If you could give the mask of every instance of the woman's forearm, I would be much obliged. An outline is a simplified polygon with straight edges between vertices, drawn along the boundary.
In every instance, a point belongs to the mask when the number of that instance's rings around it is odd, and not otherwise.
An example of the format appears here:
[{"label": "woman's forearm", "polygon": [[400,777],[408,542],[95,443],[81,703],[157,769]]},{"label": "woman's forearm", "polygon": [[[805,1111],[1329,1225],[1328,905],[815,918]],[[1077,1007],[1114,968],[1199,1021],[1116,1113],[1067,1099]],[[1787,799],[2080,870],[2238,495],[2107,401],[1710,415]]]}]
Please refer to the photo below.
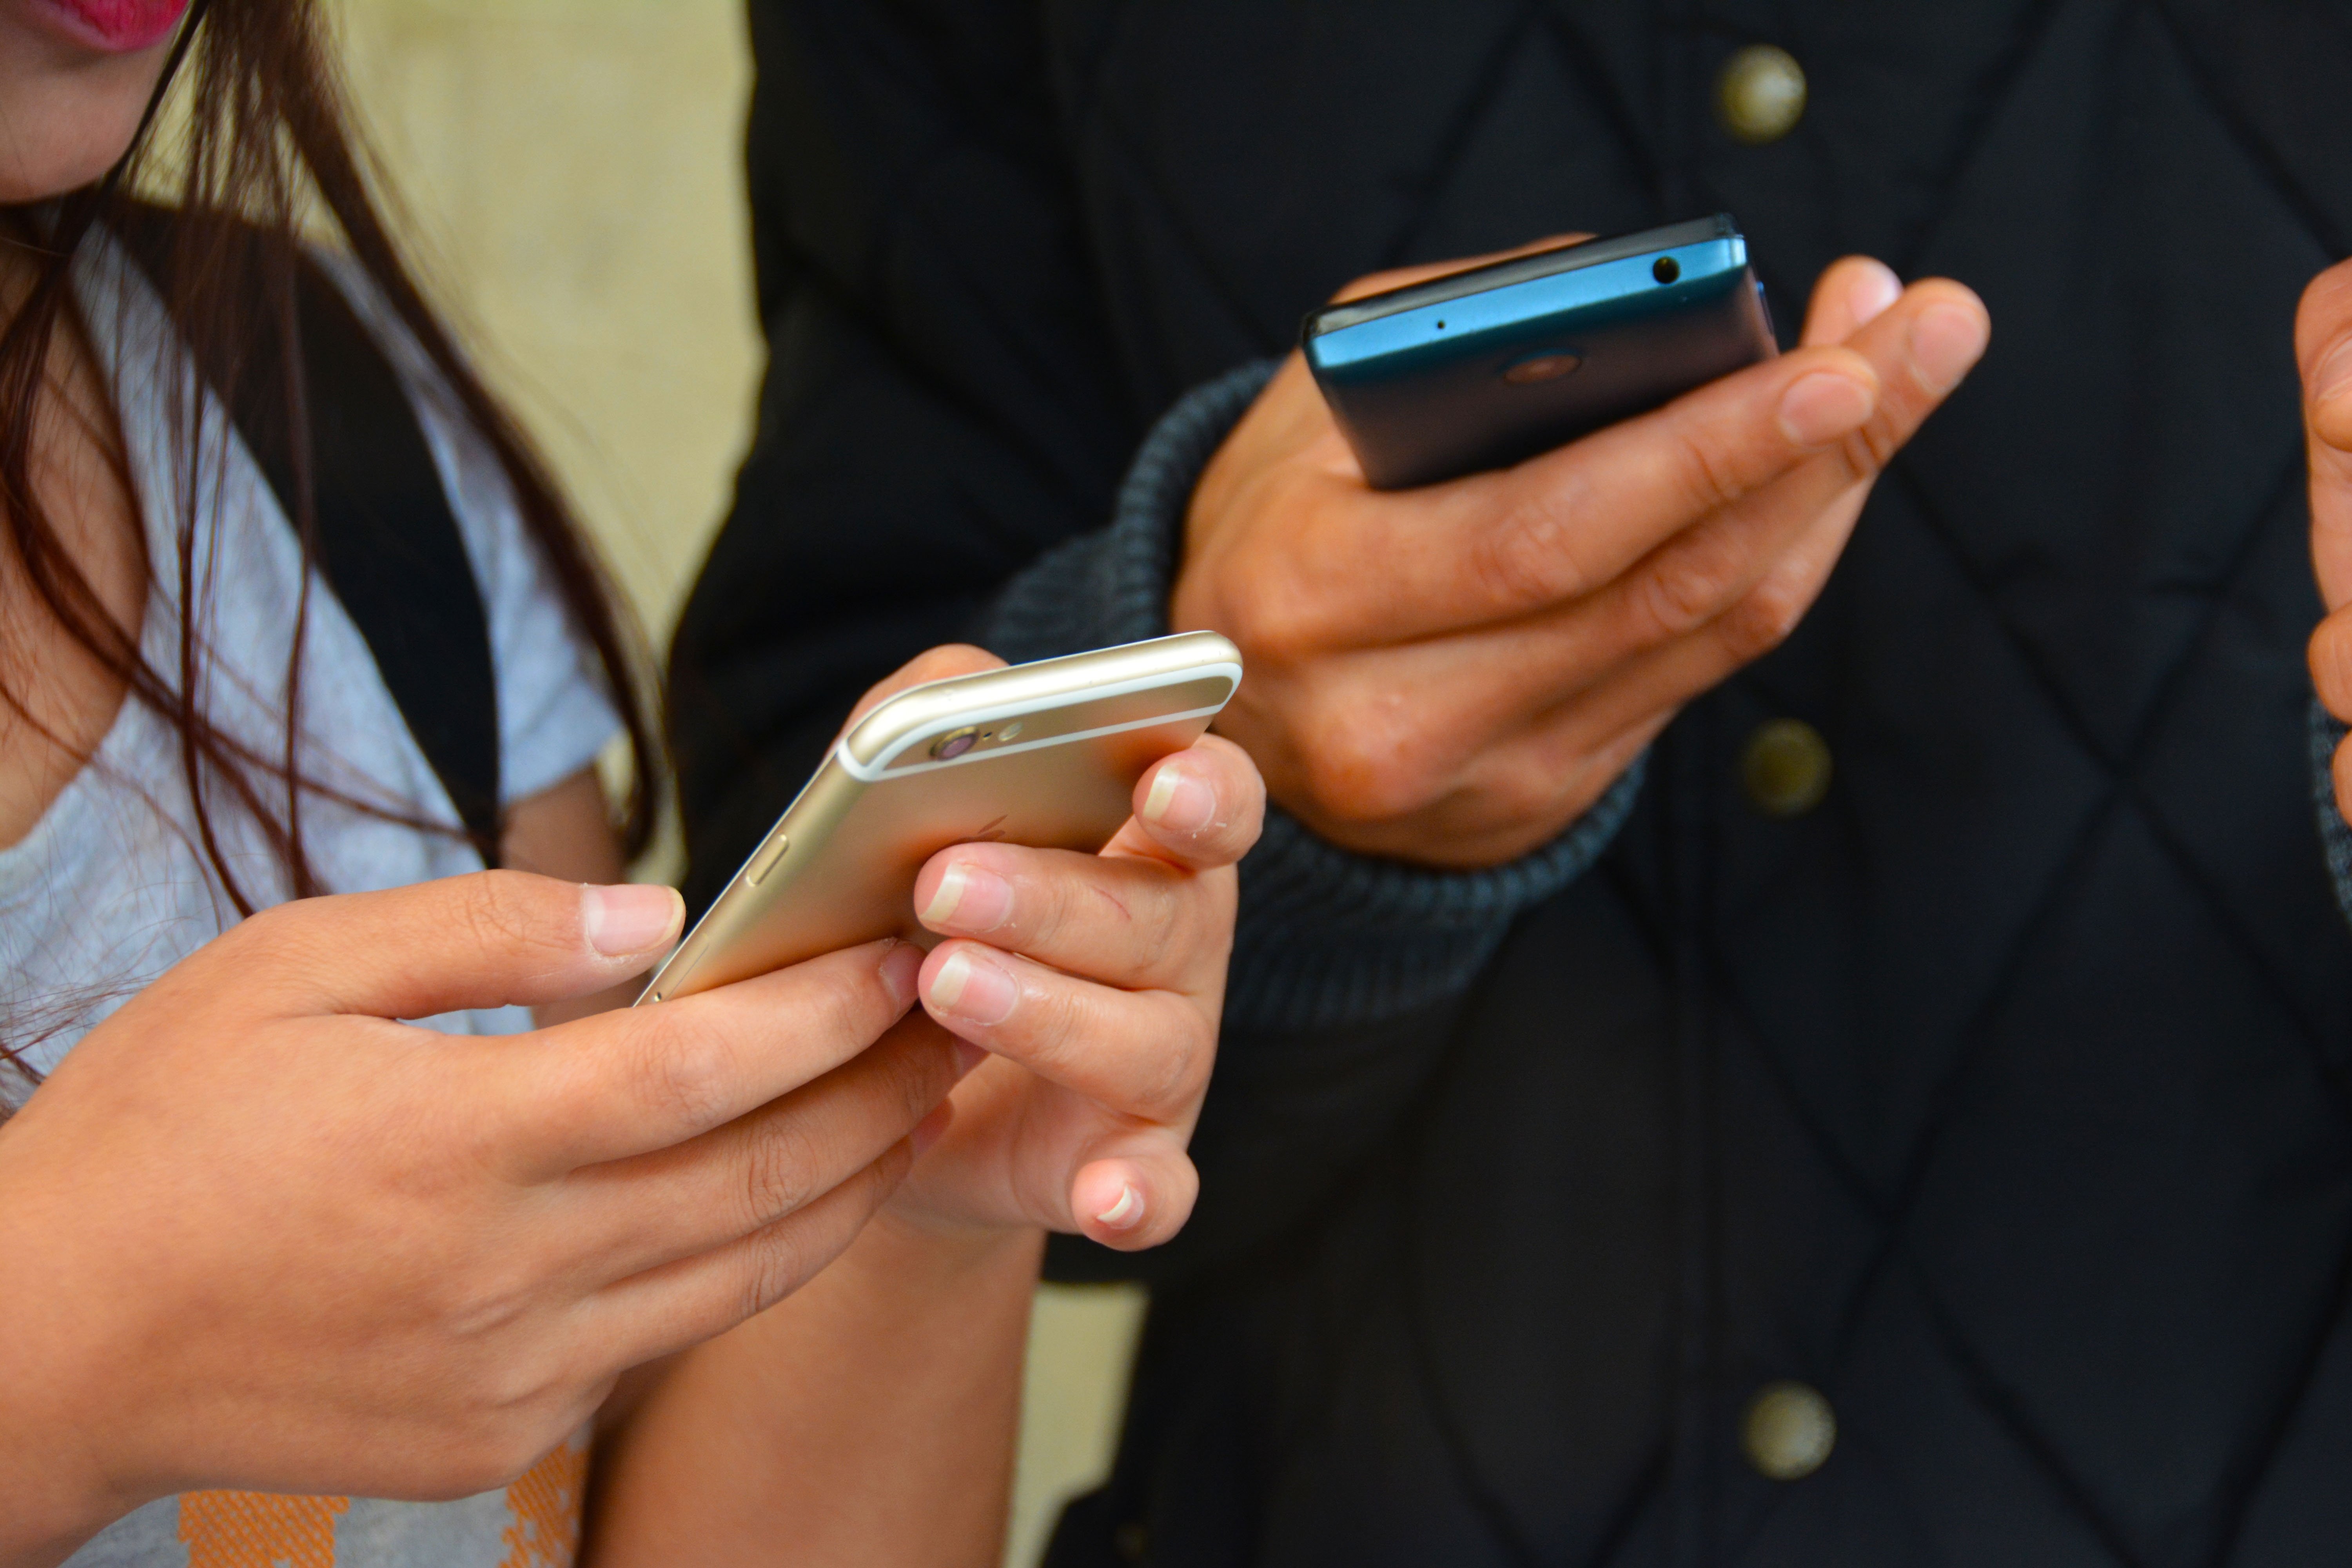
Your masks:
[{"label": "woman's forearm", "polygon": [[1043,1237],[1034,1232],[950,1236],[918,1228],[886,1214],[838,1261],[786,1301],[684,1356],[599,1447],[584,1560],[599,1568],[675,1563],[729,1563],[994,1565],[1002,1552],[1019,1412],[1023,1353]]}]

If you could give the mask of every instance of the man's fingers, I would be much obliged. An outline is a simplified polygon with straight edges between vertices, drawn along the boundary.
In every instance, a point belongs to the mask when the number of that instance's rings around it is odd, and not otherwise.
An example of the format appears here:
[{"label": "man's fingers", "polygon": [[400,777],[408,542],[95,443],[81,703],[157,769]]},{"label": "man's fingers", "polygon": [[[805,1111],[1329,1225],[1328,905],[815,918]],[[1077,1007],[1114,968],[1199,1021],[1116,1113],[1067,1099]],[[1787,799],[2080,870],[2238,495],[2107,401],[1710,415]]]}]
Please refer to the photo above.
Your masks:
[{"label": "man's fingers", "polygon": [[[1730,607],[1748,598],[1793,538],[1811,531],[1824,515],[1843,512],[1840,531],[1850,527],[1871,482],[1980,357],[1989,337],[1989,320],[1972,293],[1957,285],[1933,279],[1907,292],[1898,309],[1883,311],[1846,341],[1870,363],[1883,390],[1869,416],[1826,452],[1818,454],[1768,487],[1738,498],[1704,521],[1678,533],[1611,584],[1603,596],[1615,625],[1604,639],[1606,648],[1631,649],[1662,645],[1718,622]],[[1761,653],[1794,625],[1777,626],[1756,652]]]},{"label": "man's fingers", "polygon": [[[2324,603],[2332,612],[2352,602],[2352,263],[2342,263],[2320,274],[2305,290],[2298,313],[2295,342],[2304,383],[2315,565]],[[2320,658],[2315,645],[2315,672]]]},{"label": "man's fingers", "polygon": [[2316,694],[2329,712],[2343,721],[2352,712],[2352,606],[2329,614],[2314,633],[2308,647],[2309,664]]},{"label": "man's fingers", "polygon": [[808,1083],[866,1049],[902,1016],[913,1001],[920,952],[903,942],[885,941],[835,952],[734,984],[660,1004],[610,1012],[547,1029],[482,1058],[487,1091],[509,1131],[509,1155],[527,1174],[548,1176],[684,1142]]},{"label": "man's fingers", "polygon": [[1817,281],[1800,342],[1806,346],[1843,342],[1894,304],[1902,293],[1902,284],[1892,269],[1872,258],[1854,256],[1834,262]]},{"label": "man's fingers", "polygon": [[[1847,347],[1807,348],[1704,387],[1658,412],[1612,426],[1515,468],[1412,491],[1371,493],[1337,473],[1322,479],[1330,505],[1302,509],[1297,528],[1275,545],[1292,558],[1224,595],[1223,612],[1238,641],[1254,649],[1322,651],[1407,642],[1517,618],[1600,590],[1682,528],[1773,479],[1859,429],[1876,408],[1880,390],[1870,363]],[[1309,580],[1328,588],[1312,598],[1276,591],[1276,584]]]},{"label": "man's fingers", "polygon": [[1333,303],[1348,302],[1442,277],[1445,277],[1522,256],[1564,247],[1594,237],[1589,233],[1577,232],[1543,237],[1504,250],[1445,261],[1390,269],[1367,275],[1352,281],[1333,296]]},{"label": "man's fingers", "polygon": [[413,1018],[459,1009],[557,1002],[602,989],[646,969],[675,942],[683,921],[683,905],[675,890],[651,886],[590,887],[503,869],[441,879],[394,889],[301,900],[255,914],[182,969],[198,974],[216,962],[234,965],[270,1008],[291,1012]]},{"label": "man's fingers", "polygon": [[926,1016],[904,1018],[882,1040],[816,1080],[680,1145],[574,1172],[565,1182],[564,1201],[581,1212],[583,1247],[603,1282],[729,1245],[805,1207],[882,1157],[940,1106],[961,1075],[962,1057],[954,1039]]}]

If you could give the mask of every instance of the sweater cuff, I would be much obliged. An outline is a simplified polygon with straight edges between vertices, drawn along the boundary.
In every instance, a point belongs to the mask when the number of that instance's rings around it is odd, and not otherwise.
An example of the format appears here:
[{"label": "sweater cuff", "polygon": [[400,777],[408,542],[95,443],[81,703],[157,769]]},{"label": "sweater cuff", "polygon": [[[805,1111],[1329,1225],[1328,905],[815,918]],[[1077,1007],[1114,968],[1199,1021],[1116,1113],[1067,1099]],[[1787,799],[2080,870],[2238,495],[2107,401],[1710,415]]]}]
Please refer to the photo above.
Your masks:
[{"label": "sweater cuff", "polygon": [[2347,734],[2347,727],[2337,721],[2315,699],[2309,707],[2309,737],[2315,815],[2327,867],[2338,902],[2348,921],[2352,921],[2352,825],[2348,825],[2337,803],[2333,780],[2333,754]]},{"label": "sweater cuff", "polygon": [[[1235,1029],[1300,1030],[1365,1022],[1419,1007],[1468,986],[1519,913],[1560,891],[1599,859],[1633,807],[1644,768],[1639,759],[1584,815],[1545,847],[1507,865],[1474,872],[1444,872],[1357,855],[1326,842],[1270,803],[1262,840],[1241,865],[1241,905],[1224,1018]],[[1050,551],[1012,582],[982,620],[982,643],[1013,663],[1166,635],[1172,579],[1192,489],[1210,459],[1274,374],[1278,361],[1246,363],[1192,391],[1148,436],[1123,483],[1110,527]]]}]

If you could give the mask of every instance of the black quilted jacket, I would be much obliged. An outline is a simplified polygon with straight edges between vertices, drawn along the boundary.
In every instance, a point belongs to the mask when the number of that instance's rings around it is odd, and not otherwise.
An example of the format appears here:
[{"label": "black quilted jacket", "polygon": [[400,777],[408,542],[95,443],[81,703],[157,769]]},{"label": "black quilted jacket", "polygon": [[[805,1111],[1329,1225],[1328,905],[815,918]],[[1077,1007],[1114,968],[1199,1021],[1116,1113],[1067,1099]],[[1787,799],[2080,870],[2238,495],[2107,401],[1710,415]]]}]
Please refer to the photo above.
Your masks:
[{"label": "black quilted jacket", "polygon": [[[753,0],[761,77],[751,149],[764,310],[774,353],[757,448],[676,647],[677,731],[698,889],[707,894],[813,762],[857,689],[927,642],[995,635],[1046,551],[1101,528],[1144,433],[1190,387],[1290,344],[1302,311],[1355,274],[1577,228],[1612,232],[1723,208],[1742,221],[1784,325],[1822,266],[1852,249],[1971,283],[1996,321],[1990,356],[1885,479],[1822,603],[1787,647],[1688,710],[1655,748],[1633,816],[1598,866],[1524,910],[1492,879],[1465,879],[1456,906],[1493,905],[1498,945],[1464,988],[1406,1008],[1370,974],[1349,1017],[1315,1029],[1235,1019],[1199,1142],[1205,1196],[1192,1231],[1143,1259],[1063,1255],[1066,1272],[1139,1270],[1156,1290],[1118,1474],[1064,1521],[1057,1563],[2295,1565],[2352,1563],[2352,960],[2308,811],[2302,645],[2313,622],[2290,326],[2300,287],[2352,243],[2352,18],[2315,0]],[[1793,135],[1747,147],[1717,128],[1708,87],[1734,48],[1761,39],[1802,62],[1812,99]],[[1818,807],[1768,818],[1742,793],[1738,758],[1760,722],[1793,716],[1827,738],[1835,773]],[[1828,1459],[1793,1480],[1759,1474],[1744,1416],[1760,1388],[1787,1381],[1818,1392],[1837,1425]],[[1368,900],[1402,869],[1358,866]]]}]

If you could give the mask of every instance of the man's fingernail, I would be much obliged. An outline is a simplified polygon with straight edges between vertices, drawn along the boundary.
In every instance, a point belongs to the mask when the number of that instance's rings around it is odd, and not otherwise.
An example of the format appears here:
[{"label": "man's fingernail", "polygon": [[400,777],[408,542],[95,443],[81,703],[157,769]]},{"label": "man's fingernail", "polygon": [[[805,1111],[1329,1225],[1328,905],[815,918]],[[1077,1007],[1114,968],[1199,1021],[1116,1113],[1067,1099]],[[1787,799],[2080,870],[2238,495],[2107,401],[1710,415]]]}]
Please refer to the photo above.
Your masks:
[{"label": "man's fingernail", "polygon": [[902,1010],[909,1005],[914,996],[924,955],[919,948],[909,942],[893,942],[877,967],[877,976],[895,1006]]},{"label": "man's fingernail", "polygon": [[1131,1228],[1143,1218],[1144,1205],[1141,1195],[1131,1184],[1124,1184],[1117,1203],[1095,1215],[1097,1223],[1110,1229],[1123,1230]]},{"label": "man's fingernail", "polygon": [[584,937],[593,951],[605,957],[635,956],[667,947],[682,921],[683,903],[676,889],[657,885],[623,884],[583,887],[583,926]]},{"label": "man's fingernail", "polygon": [[1002,878],[980,867],[956,861],[949,866],[933,895],[920,913],[922,923],[935,929],[951,925],[957,930],[976,935],[997,930],[1010,916],[1013,896],[1009,884]]},{"label": "man's fingernail", "polygon": [[1957,386],[1980,357],[1987,344],[1987,328],[1981,314],[1955,304],[1937,304],[1924,310],[1910,330],[1909,353],[1914,371],[1923,387],[1940,396]]},{"label": "man's fingernail", "polygon": [[1858,428],[1870,416],[1876,402],[1872,389],[1852,376],[1819,370],[1801,376],[1784,391],[1778,420],[1783,435],[1793,444],[1803,447],[1825,445]]},{"label": "man's fingernail", "polygon": [[975,956],[970,949],[957,948],[934,973],[927,993],[929,1004],[943,1015],[981,1025],[999,1025],[1011,1016],[1019,999],[1019,987],[1013,977],[997,963]]},{"label": "man's fingernail", "polygon": [[1147,796],[1141,816],[1148,824],[1179,832],[1196,832],[1211,825],[1216,807],[1215,791],[1204,781],[1181,766],[1171,763],[1160,768]]},{"label": "man's fingernail", "polygon": [[1874,264],[1859,269],[1860,274],[1850,289],[1848,306],[1857,327],[1866,324],[1882,314],[1900,298],[1903,287],[1895,273],[1884,265]]},{"label": "man's fingernail", "polygon": [[2332,348],[2316,364],[2311,379],[2311,384],[2315,389],[2314,403],[2323,405],[2332,402],[2352,388],[2352,337],[2347,337]]}]

